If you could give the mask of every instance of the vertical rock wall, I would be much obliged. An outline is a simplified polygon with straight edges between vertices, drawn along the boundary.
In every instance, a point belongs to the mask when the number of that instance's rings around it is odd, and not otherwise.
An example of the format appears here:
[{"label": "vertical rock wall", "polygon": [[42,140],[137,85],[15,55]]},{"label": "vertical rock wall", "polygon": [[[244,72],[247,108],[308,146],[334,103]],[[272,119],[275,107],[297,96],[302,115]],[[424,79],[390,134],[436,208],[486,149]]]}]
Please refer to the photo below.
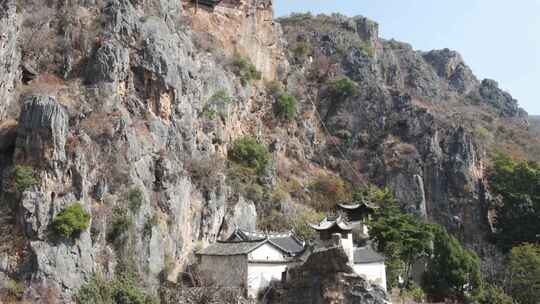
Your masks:
[{"label": "vertical rock wall", "polygon": [[20,20],[16,10],[15,1],[9,0],[2,0],[0,3],[0,127],[7,117],[7,113],[13,105],[13,101],[12,97],[14,94],[15,84],[19,77],[20,54],[17,43],[19,32]]}]

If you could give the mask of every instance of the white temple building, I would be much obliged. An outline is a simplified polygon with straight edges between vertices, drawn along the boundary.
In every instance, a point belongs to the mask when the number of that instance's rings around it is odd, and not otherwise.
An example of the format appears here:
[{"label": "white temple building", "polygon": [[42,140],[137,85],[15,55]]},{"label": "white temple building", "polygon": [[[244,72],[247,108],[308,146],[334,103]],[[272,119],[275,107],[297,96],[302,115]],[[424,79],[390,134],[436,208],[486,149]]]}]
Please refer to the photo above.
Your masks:
[{"label": "white temple building", "polygon": [[[287,278],[287,273],[290,268],[306,261],[311,251],[305,242],[296,237],[292,232],[280,233],[270,233],[252,232],[236,229],[228,239],[210,245],[196,253],[199,260],[198,266],[203,279],[210,283],[223,287],[238,288],[246,291],[249,297],[254,298],[274,281],[286,282]],[[328,217],[317,225],[310,225],[319,232],[319,238],[314,245],[336,245],[336,237],[342,246],[354,271],[372,283],[378,285],[386,290],[386,277],[385,258],[376,252],[368,241],[369,237],[369,231],[365,222],[377,207],[365,203],[339,205],[341,216]]]},{"label": "white temple building", "polygon": [[201,272],[213,283],[223,287],[230,287],[246,289],[249,297],[256,298],[259,292],[269,286],[271,281],[285,281],[288,268],[302,262],[306,251],[305,243],[294,236],[293,232],[281,233],[264,233],[250,232],[238,229],[226,240],[210,245],[197,253],[199,257],[199,265]]}]

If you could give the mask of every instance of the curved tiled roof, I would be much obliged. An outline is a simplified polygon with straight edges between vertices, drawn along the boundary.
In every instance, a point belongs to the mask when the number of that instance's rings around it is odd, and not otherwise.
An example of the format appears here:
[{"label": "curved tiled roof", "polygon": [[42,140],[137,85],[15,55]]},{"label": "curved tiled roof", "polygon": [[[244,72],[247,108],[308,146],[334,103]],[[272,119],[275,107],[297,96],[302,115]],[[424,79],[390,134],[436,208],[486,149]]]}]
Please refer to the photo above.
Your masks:
[{"label": "curved tiled roof", "polygon": [[201,250],[197,252],[198,255],[221,256],[244,255],[249,253],[265,243],[267,241],[261,241],[259,242],[219,242],[212,244]]},{"label": "curved tiled roof", "polygon": [[304,252],[306,247],[304,242],[295,237],[292,232],[280,233],[274,233],[252,232],[239,229],[236,229],[226,241],[216,243],[210,245],[204,249],[196,253],[200,255],[212,255],[216,256],[238,255],[247,254],[258,248],[260,246],[266,243],[269,243],[281,251],[291,256],[296,256]]},{"label": "curved tiled roof", "polygon": [[269,242],[271,243],[282,250],[292,255],[296,255],[303,252],[305,249],[305,244],[294,237],[294,236],[290,235],[292,236],[284,237],[277,237],[269,238]]},{"label": "curved tiled roof", "polygon": [[339,207],[346,210],[354,210],[364,206],[369,209],[373,209],[374,210],[379,209],[379,206],[376,205],[372,203],[365,201],[360,201],[362,202],[348,203],[342,203],[338,204]]},{"label": "curved tiled roof", "polygon": [[338,218],[334,220],[332,219],[326,218],[317,225],[310,224],[311,227],[316,230],[321,231],[330,229],[334,227],[337,227],[342,230],[347,231],[351,231],[352,229],[351,225],[344,220],[340,215]]},{"label": "curved tiled roof", "polygon": [[354,264],[363,264],[370,263],[383,262],[385,261],[385,257],[378,253],[373,249],[371,245],[366,245],[368,246],[354,248],[354,254],[353,258]]}]

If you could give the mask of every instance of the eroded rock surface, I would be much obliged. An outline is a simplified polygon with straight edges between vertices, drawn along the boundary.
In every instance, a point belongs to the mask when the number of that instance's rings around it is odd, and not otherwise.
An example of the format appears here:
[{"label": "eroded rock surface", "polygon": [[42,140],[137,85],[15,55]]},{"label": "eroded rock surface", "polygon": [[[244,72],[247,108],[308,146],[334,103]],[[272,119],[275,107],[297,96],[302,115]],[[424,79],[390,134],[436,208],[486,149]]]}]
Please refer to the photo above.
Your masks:
[{"label": "eroded rock surface", "polygon": [[361,277],[356,274],[348,264],[348,257],[341,247],[335,247],[315,250],[305,263],[297,267],[290,270],[289,275],[288,282],[282,286],[283,290],[280,290],[280,295],[275,298],[272,303],[307,304],[321,304],[325,303],[340,304],[366,303],[371,304],[383,304],[387,303],[387,296],[386,292],[376,285],[371,284]]}]

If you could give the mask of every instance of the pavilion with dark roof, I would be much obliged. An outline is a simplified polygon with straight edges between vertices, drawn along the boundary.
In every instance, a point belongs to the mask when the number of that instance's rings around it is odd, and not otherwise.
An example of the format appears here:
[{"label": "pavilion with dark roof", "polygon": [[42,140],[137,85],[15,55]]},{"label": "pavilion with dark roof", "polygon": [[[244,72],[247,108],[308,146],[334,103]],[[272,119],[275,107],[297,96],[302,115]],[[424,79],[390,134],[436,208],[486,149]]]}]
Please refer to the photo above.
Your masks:
[{"label": "pavilion with dark roof", "polygon": [[349,203],[341,203],[337,205],[340,211],[344,212],[347,216],[347,218],[350,222],[367,221],[379,207],[372,203],[363,200],[359,202]]},{"label": "pavilion with dark roof", "polygon": [[353,242],[353,232],[359,224],[364,227],[362,222],[354,224],[349,222],[342,216],[329,216],[318,224],[310,224],[311,227],[319,233],[318,246],[333,246],[340,245],[343,249],[349,258],[349,261],[356,273],[366,278],[367,280],[380,286],[386,290],[386,277],[385,258],[374,250],[370,242],[366,241],[359,246]]}]

